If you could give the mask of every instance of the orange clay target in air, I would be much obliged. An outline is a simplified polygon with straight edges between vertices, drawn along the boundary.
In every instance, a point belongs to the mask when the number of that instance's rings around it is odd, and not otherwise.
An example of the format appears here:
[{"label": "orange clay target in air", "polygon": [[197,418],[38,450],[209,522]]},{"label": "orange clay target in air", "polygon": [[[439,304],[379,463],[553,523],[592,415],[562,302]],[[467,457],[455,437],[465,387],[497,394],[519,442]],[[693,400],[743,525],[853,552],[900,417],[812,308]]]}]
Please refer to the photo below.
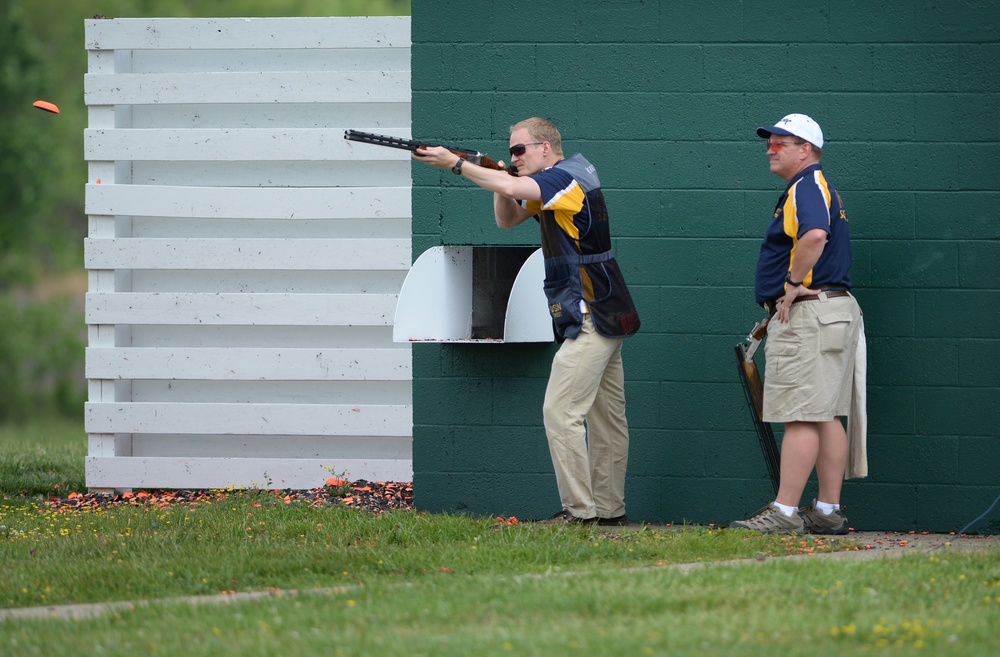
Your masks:
[{"label": "orange clay target in air", "polygon": [[33,103],[34,107],[50,112],[57,114],[61,113],[60,112],[59,108],[54,104],[50,102],[42,100],[38,100]]}]

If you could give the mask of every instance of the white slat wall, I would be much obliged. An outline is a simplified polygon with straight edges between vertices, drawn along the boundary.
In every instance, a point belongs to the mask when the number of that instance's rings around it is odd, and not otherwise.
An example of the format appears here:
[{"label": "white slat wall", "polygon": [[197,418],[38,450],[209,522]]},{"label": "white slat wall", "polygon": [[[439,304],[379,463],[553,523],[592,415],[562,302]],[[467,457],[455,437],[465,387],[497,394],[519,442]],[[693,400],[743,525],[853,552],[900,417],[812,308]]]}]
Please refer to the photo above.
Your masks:
[{"label": "white slat wall", "polygon": [[408,481],[411,477],[411,348],[391,340],[395,302],[411,260],[410,160],[407,152],[344,141],[346,128],[410,137],[410,17],[356,18],[117,19],[85,21],[89,65],[84,87],[90,122],[83,139],[90,172],[85,198],[90,227],[84,253],[90,280],[85,309],[89,333],[86,366],[89,390],[85,424],[89,438],[86,477],[90,489],[257,487],[305,489],[320,486],[332,474],[348,473],[351,479]]}]

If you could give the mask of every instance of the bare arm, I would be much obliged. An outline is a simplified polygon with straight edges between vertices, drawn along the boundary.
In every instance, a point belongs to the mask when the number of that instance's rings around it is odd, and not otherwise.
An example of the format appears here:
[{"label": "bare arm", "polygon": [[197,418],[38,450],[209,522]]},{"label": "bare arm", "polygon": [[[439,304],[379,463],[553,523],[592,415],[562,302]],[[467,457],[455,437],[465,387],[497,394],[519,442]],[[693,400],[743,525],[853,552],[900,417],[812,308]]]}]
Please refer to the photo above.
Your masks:
[{"label": "bare arm", "polygon": [[[815,265],[824,250],[828,235],[821,227],[807,231],[799,239],[795,251],[795,255],[790,272],[791,280],[802,282]],[[805,296],[816,296],[821,290],[813,290],[804,286],[790,286],[786,284],[786,291],[777,315],[780,322],[787,322],[792,302],[798,297]]]},{"label": "bare arm", "polygon": [[500,194],[494,193],[494,209],[497,226],[504,229],[512,228],[520,224],[532,216],[532,215],[515,200],[504,196]]},{"label": "bare arm", "polygon": [[[485,190],[494,192],[494,206],[497,224],[500,228],[512,228],[532,216],[518,204],[516,200],[541,200],[541,190],[537,183],[529,177],[514,177],[505,172],[488,169],[465,162],[460,174]],[[454,166],[459,158],[444,147],[418,148],[413,154],[413,158],[437,168],[448,169]]]}]

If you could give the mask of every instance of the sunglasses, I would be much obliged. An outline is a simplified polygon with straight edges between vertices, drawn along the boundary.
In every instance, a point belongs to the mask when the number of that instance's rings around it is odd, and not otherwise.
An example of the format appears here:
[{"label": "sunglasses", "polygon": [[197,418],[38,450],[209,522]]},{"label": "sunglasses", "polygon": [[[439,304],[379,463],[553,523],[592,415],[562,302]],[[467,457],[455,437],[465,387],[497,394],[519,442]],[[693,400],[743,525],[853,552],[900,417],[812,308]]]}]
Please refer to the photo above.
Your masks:
[{"label": "sunglasses", "polygon": [[546,142],[533,142],[527,144],[521,143],[510,146],[509,150],[510,156],[522,156],[525,154],[527,146],[536,145],[540,145]]},{"label": "sunglasses", "polygon": [[789,146],[800,146],[806,142],[799,142],[771,141],[769,140],[766,145],[767,150],[772,150],[776,152],[781,151],[784,147]]}]

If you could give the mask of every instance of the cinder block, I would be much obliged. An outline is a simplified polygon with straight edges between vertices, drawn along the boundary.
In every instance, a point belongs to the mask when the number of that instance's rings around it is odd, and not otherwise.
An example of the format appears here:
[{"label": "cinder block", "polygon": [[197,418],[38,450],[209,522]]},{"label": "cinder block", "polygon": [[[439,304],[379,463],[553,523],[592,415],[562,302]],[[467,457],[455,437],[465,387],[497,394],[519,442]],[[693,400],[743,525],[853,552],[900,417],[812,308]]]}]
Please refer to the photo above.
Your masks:
[{"label": "cinder block", "polygon": [[996,143],[982,143],[980,144],[969,144],[964,147],[959,162],[959,174],[965,189],[987,190],[994,191],[1000,190],[1000,181],[996,175],[997,166],[1000,165],[1000,146]]},{"label": "cinder block", "polygon": [[[871,71],[874,64],[874,54],[870,43],[813,43],[793,43],[788,48],[786,70],[782,77],[804,86],[804,90],[814,90],[817,84],[821,84],[824,91],[838,92],[872,91],[871,81],[859,76],[859,71]],[[824,70],[822,80],[817,80],[815,74],[816,70]]]},{"label": "cinder block", "polygon": [[1000,194],[992,191],[968,191],[966,192],[934,193],[922,193],[917,195],[915,209],[915,237],[920,239],[991,240],[1000,239],[1000,222],[997,221],[996,208],[1000,202]]},{"label": "cinder block", "polygon": [[957,452],[957,467],[947,472],[947,477],[952,481],[971,486],[978,486],[996,489],[998,479],[997,474],[1000,470],[1000,453],[996,448],[997,436],[980,436],[962,437],[958,439]]},{"label": "cinder block", "polygon": [[[905,142],[894,142],[871,149],[870,161],[873,172],[878,172],[880,189],[901,191],[913,190],[945,192],[963,188],[965,184],[962,178],[960,163],[966,146],[952,143],[944,144],[936,144]],[[926,166],[930,161],[934,166]]]},{"label": "cinder block", "polygon": [[678,477],[701,477],[705,475],[705,464],[711,445],[705,432],[665,430],[645,430],[630,438],[629,463],[629,478],[658,477],[669,476]]},{"label": "cinder block", "polygon": [[959,342],[959,358],[960,386],[980,386],[994,388],[1000,387],[1000,369],[995,365],[1000,362],[1000,341],[992,340],[964,339]]},{"label": "cinder block", "polygon": [[703,432],[702,439],[706,441],[701,449],[704,454],[704,472],[708,477],[722,479],[737,478],[753,481],[758,484],[762,481],[771,486],[765,458],[747,406],[745,414],[745,421],[732,427],[732,431]]},{"label": "cinder block", "polygon": [[542,407],[548,379],[526,379],[504,378],[493,380],[493,391],[490,405],[492,409],[492,423],[501,426],[543,426]]},{"label": "cinder block", "polygon": [[959,385],[959,340],[873,337],[868,340],[868,361],[867,380],[869,385],[878,386],[926,385]]},{"label": "cinder block", "polygon": [[881,386],[869,385],[867,390],[868,412],[868,426],[869,442],[873,441],[877,435],[894,434],[907,436],[916,434],[916,389],[912,387],[894,386]]},{"label": "cinder block", "polygon": [[[445,376],[465,376],[490,379],[499,378],[523,379],[528,380],[528,385],[535,385],[530,379],[541,379],[543,384],[548,378],[552,359],[559,347],[555,342],[547,343],[473,344],[463,344],[443,345],[442,359],[443,367],[442,371]],[[511,384],[510,388],[519,396],[531,393]]]},{"label": "cinder block", "polygon": [[907,0],[892,0],[878,3],[850,2],[838,3],[829,7],[828,36],[831,40],[863,43],[878,42],[893,43],[911,41],[916,28],[914,14]]},{"label": "cinder block", "polygon": [[921,387],[916,390],[916,423],[919,432],[925,435],[937,436],[950,435],[975,436],[997,436],[998,421],[996,409],[1000,408],[1000,389],[995,388],[957,387]]},{"label": "cinder block", "polygon": [[[657,141],[661,139],[664,130],[663,126],[669,122],[670,116],[663,111],[660,94],[650,93],[637,93],[634,89],[625,91],[608,93],[605,102],[614,104],[619,119],[612,124],[608,125],[606,113],[603,111],[604,103],[581,103],[578,107],[578,125],[581,133],[599,139],[622,141]],[[620,172],[627,176],[637,172],[633,170]]]},{"label": "cinder block", "polygon": [[631,378],[629,361],[625,360],[626,392],[626,412],[631,436],[640,435],[643,429],[658,429],[664,427],[667,423],[662,414],[662,401],[660,391],[661,384],[657,381],[644,381]]},{"label": "cinder block", "polygon": [[[846,196],[841,193],[848,214],[853,247],[860,240],[908,240],[914,238],[915,212],[915,195],[911,192],[898,192],[864,191],[853,190]],[[834,183],[839,185],[839,181],[834,177]]]},{"label": "cinder block", "polygon": [[[635,284],[631,282],[634,273],[643,268],[644,264],[639,258],[623,253],[620,263],[632,298],[640,317],[641,325],[640,332],[628,340],[625,345],[630,344],[638,335],[655,334],[661,330],[661,323],[664,319],[660,310],[660,287],[656,285],[647,285]],[[624,263],[632,263],[628,267]],[[647,250],[646,257],[650,255]]]},{"label": "cinder block", "polygon": [[504,143],[509,143],[509,127],[518,122],[531,116],[540,116],[553,122],[559,128],[565,147],[571,150],[577,147],[577,141],[582,137],[594,137],[599,135],[587,134],[581,135],[577,127],[580,103],[578,94],[558,92],[543,88],[524,90],[523,85],[506,88],[500,88],[491,94],[493,98],[492,113],[492,132],[491,137]]},{"label": "cinder block", "polygon": [[[902,290],[877,287],[868,287],[852,290],[864,314],[866,335],[870,337],[884,336],[889,337],[914,337],[917,313],[916,308],[916,300],[917,292],[909,290]],[[925,318],[921,317],[921,331]]]},{"label": "cinder block", "polygon": [[1000,324],[996,320],[996,309],[1000,307],[1000,288],[988,290],[957,290],[931,289],[918,291],[915,295],[915,305],[916,315],[920,320],[916,327],[916,334],[920,337],[955,337],[958,331],[962,338],[984,338],[993,339],[1000,338]]},{"label": "cinder block", "polygon": [[912,44],[884,43],[871,46],[873,54],[872,79],[874,88],[887,92],[929,92],[956,91],[960,90],[961,78],[954,73],[960,70],[961,58],[961,49],[949,44],[918,43]]},{"label": "cinder block", "polygon": [[[704,288],[692,287],[662,288],[661,307],[670,309],[671,318],[666,331],[673,334],[681,334],[697,340],[697,336],[719,334],[731,336],[734,344],[743,339],[754,326],[733,316],[733,310],[748,301],[753,302],[753,282],[751,274],[743,287],[733,287],[719,288],[709,291]],[[763,319],[765,314],[762,308],[759,315],[754,321]]]},{"label": "cinder block", "polygon": [[911,40],[923,42],[953,42],[957,41],[962,43],[993,42],[1000,25],[1000,17],[991,3],[963,3],[946,7],[930,4],[913,6],[914,31]]},{"label": "cinder block", "polygon": [[982,242],[963,242],[959,244],[959,284],[962,288],[995,289],[1000,285],[1000,241]]},{"label": "cinder block", "polygon": [[674,0],[658,3],[660,15],[658,40],[667,43],[676,41],[709,43],[714,42],[726,43],[735,42],[762,36],[754,30],[748,29],[745,22],[747,19],[745,5],[731,2],[705,3],[698,0]]},{"label": "cinder block", "polygon": [[[625,231],[627,237],[613,237],[616,254],[623,253],[629,242],[636,239],[644,240],[660,236],[663,230],[659,190],[632,190],[616,189],[606,195],[611,225],[613,234]],[[614,189],[614,170],[610,176],[599,170],[603,186],[607,184],[609,189]]]},{"label": "cinder block", "polygon": [[490,380],[455,378],[446,379],[424,379],[414,386],[413,397],[414,404],[413,417],[414,424],[454,424],[489,425],[492,420],[492,406],[490,402],[493,385]]},{"label": "cinder block", "polygon": [[[411,2],[411,39],[415,43],[455,42],[455,34],[484,23],[490,24],[490,21],[484,21],[484,16],[489,17],[491,4],[482,0],[435,0],[431,2]],[[501,16],[505,12],[499,12]]]},{"label": "cinder block", "polygon": [[552,472],[544,430],[540,421],[536,425],[523,427],[512,426],[483,428],[470,426],[449,428],[448,433],[454,436],[452,468],[443,471],[449,471],[504,475],[523,473],[547,474]]},{"label": "cinder block", "polygon": [[[979,94],[983,91],[983,81],[1000,79],[1000,44],[996,43],[993,37],[982,38],[981,43],[971,44],[966,43],[962,45],[961,50],[962,65],[959,72],[961,80],[960,90]],[[990,29],[989,24],[997,20],[997,12],[994,11],[987,21],[974,25],[979,29]],[[970,23],[966,28],[973,27]],[[991,7],[987,4],[983,7]],[[990,34],[995,34],[995,27],[994,31]]]},{"label": "cinder block", "polygon": [[464,448],[462,440],[463,427],[453,426],[425,425],[414,425],[412,455],[415,473],[418,469],[423,472],[453,472],[458,470],[457,464],[461,461],[460,453]]},{"label": "cinder block", "polygon": [[443,371],[441,358],[442,352],[442,345],[433,343],[414,343],[411,347],[411,353],[413,377],[414,382],[424,379],[431,379],[440,377]]},{"label": "cinder block", "polygon": [[716,352],[703,335],[688,335],[671,333],[646,336],[642,344],[656,345],[660,348],[655,358],[644,359],[639,365],[637,374],[653,380],[663,376],[695,382],[707,382],[738,383],[737,372],[733,347]]},{"label": "cinder block", "polygon": [[871,266],[872,259],[871,255],[872,245],[870,241],[862,240],[854,240],[852,237],[852,257],[851,280],[852,292],[857,297],[865,289],[870,287],[873,283],[872,264]]},{"label": "cinder block", "polygon": [[995,142],[1000,140],[1000,107],[995,103],[985,103],[971,102],[968,92],[921,94],[915,99],[920,111],[914,115],[915,133],[924,136],[928,140],[940,142]]},{"label": "cinder block", "polygon": [[861,531],[911,531],[934,531],[933,528],[917,525],[917,510],[916,487],[912,484],[875,484],[863,479],[860,483],[846,482],[841,499],[841,503],[851,528]]},{"label": "cinder block", "polygon": [[645,43],[657,41],[660,23],[659,16],[659,3],[611,2],[578,3],[567,2],[565,3],[550,3],[556,7],[561,6],[559,11],[552,11],[552,18],[557,24],[565,22],[565,18],[562,14],[565,8],[572,6],[575,11],[576,37],[584,42],[603,42],[609,39],[608,27],[629,25],[631,29],[625,30],[615,30],[615,37],[626,43],[640,42]]},{"label": "cinder block", "polygon": [[[710,523],[720,524],[734,519],[742,507],[751,505],[756,502],[746,502],[743,498],[755,491],[743,481],[731,480],[709,480],[702,478],[662,476],[658,477],[630,477],[626,491],[626,506],[630,520],[679,526],[690,524],[706,525]],[[761,489],[761,497],[766,497]]]},{"label": "cinder block", "polygon": [[[670,425],[679,429],[698,430],[729,430],[742,424],[744,411],[743,404],[736,404],[742,392],[738,382],[726,383],[698,383],[678,381],[663,383],[663,416],[669,419]],[[727,399],[732,403],[706,404],[700,400]]]},{"label": "cinder block", "polygon": [[642,331],[629,339],[626,344],[628,350],[623,349],[623,359],[627,378],[632,380],[657,381],[669,372],[670,368],[669,353],[665,348],[665,344],[670,338],[661,334],[650,331]]},{"label": "cinder block", "polygon": [[784,44],[705,44],[704,49],[704,88],[709,91],[726,92],[735,89],[756,92],[775,92],[782,93],[797,87],[802,82],[783,75],[775,75],[775,66],[788,66],[788,46]]},{"label": "cinder block", "polygon": [[[448,51],[447,47],[427,41],[417,41],[416,35],[412,33],[417,27],[417,21],[411,17],[411,38],[413,42],[410,49],[411,69],[416,70],[427,71],[429,75],[422,75],[419,79],[411,77],[411,101],[419,98],[418,94],[440,88],[443,82],[440,73],[444,65],[445,55]],[[414,122],[413,127],[417,127],[418,123]]]},{"label": "cinder block", "polygon": [[[699,191],[668,189],[664,189],[659,196],[661,221],[660,234],[668,237],[691,238],[717,238],[732,239],[733,236],[742,234],[745,203],[744,192],[735,190]],[[762,239],[765,225],[761,223],[761,229],[751,237]]]},{"label": "cinder block", "polygon": [[897,435],[881,434],[875,439],[870,439],[868,443],[869,475],[868,480],[873,483],[905,484],[917,481],[943,483],[954,478],[958,465],[959,439],[953,436]]},{"label": "cinder block", "polygon": [[514,516],[525,520],[546,518],[559,510],[559,500],[554,475],[517,474],[508,476],[495,474],[469,473],[414,472],[414,507],[421,511],[482,516]]},{"label": "cinder block", "polygon": [[925,531],[946,533],[953,532],[958,533],[967,527],[966,534],[995,533],[1000,527],[1000,514],[994,513],[972,524],[981,515],[986,512],[997,497],[996,486],[977,487],[962,485],[962,482],[953,482],[945,485],[918,485],[916,491],[917,512],[916,523],[918,528]]}]

